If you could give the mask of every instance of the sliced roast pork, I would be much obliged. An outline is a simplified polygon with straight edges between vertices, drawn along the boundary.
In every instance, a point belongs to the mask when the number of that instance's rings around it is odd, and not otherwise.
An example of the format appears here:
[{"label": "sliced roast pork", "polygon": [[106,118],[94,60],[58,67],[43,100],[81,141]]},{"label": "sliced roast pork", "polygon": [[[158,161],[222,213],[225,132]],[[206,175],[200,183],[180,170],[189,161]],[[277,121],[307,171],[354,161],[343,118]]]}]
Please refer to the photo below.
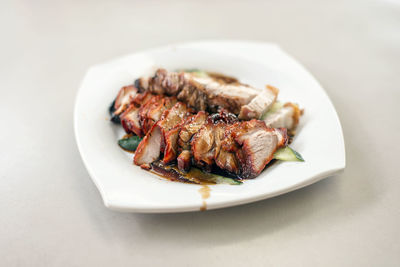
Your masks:
[{"label": "sliced roast pork", "polygon": [[168,163],[176,158],[177,150],[177,140],[179,132],[179,128],[173,129],[183,122],[188,115],[188,110],[185,104],[181,102],[177,102],[173,107],[164,111],[161,119],[153,125],[150,131],[146,135],[139,145],[135,154],[134,162],[138,165],[149,164],[159,159],[160,153],[161,151],[166,157],[163,163]]},{"label": "sliced roast pork", "polygon": [[259,119],[264,112],[265,112],[275,103],[279,90],[273,86],[267,85],[267,87],[247,104],[242,106],[240,110],[239,118],[243,120],[248,120],[254,118]]},{"label": "sliced roast pork", "polygon": [[223,109],[221,109],[220,112],[209,116],[207,121],[193,137],[191,143],[191,149],[193,156],[194,163],[198,166],[208,171],[211,171],[216,159],[219,155],[221,145],[224,135],[225,127],[236,122],[237,118],[234,114],[230,113]]},{"label": "sliced roast pork", "polygon": [[190,74],[184,74],[188,81],[189,80],[194,81],[198,90],[203,91],[207,97],[207,104],[209,109],[213,111],[220,107],[224,108],[231,112],[238,115],[242,106],[248,103],[255,97],[259,94],[259,90],[254,88],[250,86],[239,83],[225,84],[227,83],[221,83],[209,77],[197,77]]},{"label": "sliced roast pork", "polygon": [[273,128],[287,128],[293,135],[299,121],[299,117],[301,116],[301,111],[298,106],[298,105],[291,103],[286,103],[284,106],[275,112],[271,114],[264,120],[267,126]]},{"label": "sliced roast pork", "polygon": [[142,132],[140,123],[139,118],[139,109],[136,105],[132,104],[130,104],[128,108],[120,115],[121,123],[125,131],[129,134],[129,133],[133,133],[141,137],[142,136]]},{"label": "sliced roast pork", "polygon": [[135,96],[128,107],[120,116],[121,123],[123,127],[127,133],[133,133],[141,137],[145,135],[144,134],[142,130],[142,126],[140,123],[140,117],[139,115],[140,107],[144,105],[150,100],[152,95],[151,94],[146,92],[147,93],[140,93]]},{"label": "sliced roast pork", "polygon": [[238,82],[228,83],[222,81],[211,76],[198,76],[192,73],[176,72],[169,72],[164,69],[158,69],[153,77],[149,78],[141,78],[137,80],[135,84],[142,90],[146,90],[154,94],[176,95],[179,100],[185,102],[189,106],[198,110],[208,110],[215,111],[220,107],[224,108],[235,114],[239,114],[242,106],[250,103],[252,99],[261,93],[261,91],[252,87]]},{"label": "sliced roast pork", "polygon": [[178,146],[179,155],[177,159],[178,163],[178,168],[182,171],[189,171],[191,164],[191,149],[190,142],[194,134],[197,133],[206,121],[208,115],[205,111],[201,111],[194,115],[188,117],[185,121],[180,127],[179,137],[177,142]]},{"label": "sliced roast pork", "polygon": [[256,120],[246,121],[239,123],[233,135],[237,144],[240,148],[235,152],[240,165],[240,176],[243,178],[253,178],[259,175],[268,163],[273,159],[273,155],[277,149],[286,145],[288,140],[287,132],[285,128],[281,128],[277,129],[273,128],[268,128],[263,121]]},{"label": "sliced roast pork", "polygon": [[160,157],[161,135],[161,131],[159,127],[155,124],[149,132],[143,139],[139,144],[136,150],[134,158],[134,163],[144,168],[148,168],[149,164],[155,161]]},{"label": "sliced roast pork", "polygon": [[158,123],[162,133],[162,143],[160,149],[164,154],[163,163],[166,164],[171,162],[177,158],[178,154],[178,139],[180,131],[180,127],[185,121],[185,119],[190,115],[189,110],[185,104],[181,102],[177,102],[172,108],[168,110],[163,114],[163,118]]},{"label": "sliced roast pork", "polygon": [[114,115],[120,115],[129,105],[132,100],[136,95],[138,93],[138,89],[132,85],[128,86],[125,86],[121,88],[116,98],[114,106],[115,112],[114,110]]}]

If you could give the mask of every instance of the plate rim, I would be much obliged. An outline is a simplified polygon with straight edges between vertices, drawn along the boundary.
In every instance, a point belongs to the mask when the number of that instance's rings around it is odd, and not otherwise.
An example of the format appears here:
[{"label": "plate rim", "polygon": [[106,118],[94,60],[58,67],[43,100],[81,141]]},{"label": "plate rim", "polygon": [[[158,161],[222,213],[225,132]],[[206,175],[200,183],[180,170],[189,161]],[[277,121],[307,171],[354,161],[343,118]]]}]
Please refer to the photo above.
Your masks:
[{"label": "plate rim", "polygon": [[[93,65],[87,70],[76,94],[74,105],[73,122],[74,134],[80,156],[89,175],[99,191],[105,206],[112,210],[123,212],[154,213],[171,213],[182,212],[199,211],[199,204],[188,205],[181,207],[162,208],[152,207],[143,207],[126,205],[109,197],[100,184],[88,160],[80,139],[78,122],[79,100],[82,93],[83,86],[90,72],[97,67],[115,62],[134,55],[148,53],[152,51],[166,49],[173,47],[181,47],[192,48],[192,46],[202,45],[206,44],[211,46],[224,44],[243,45],[257,45],[261,49],[266,46],[275,48],[280,50],[308,75],[319,87],[324,94],[331,105],[340,131],[340,140],[343,145],[342,164],[337,164],[336,167],[317,174],[308,178],[304,181],[300,181],[282,189],[267,193],[246,197],[234,202],[230,200],[222,201],[208,205],[207,210],[236,206],[250,203],[270,198],[290,192],[315,183],[327,177],[340,173],[346,167],[346,160],[345,145],[342,126],[336,110],[328,94],[315,77],[297,60],[282,50],[277,44],[257,41],[237,40],[202,40],[191,42],[183,42],[164,45],[137,51],[127,55],[118,57],[100,64]],[[219,51],[212,51],[217,53]]]}]

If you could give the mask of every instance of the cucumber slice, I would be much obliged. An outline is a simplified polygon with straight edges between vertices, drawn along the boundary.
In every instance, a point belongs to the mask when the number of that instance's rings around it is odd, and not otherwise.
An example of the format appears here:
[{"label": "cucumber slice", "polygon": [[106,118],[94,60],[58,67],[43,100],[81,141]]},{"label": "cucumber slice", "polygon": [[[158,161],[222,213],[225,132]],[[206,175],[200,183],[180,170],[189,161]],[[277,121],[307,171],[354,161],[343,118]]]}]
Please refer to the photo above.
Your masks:
[{"label": "cucumber slice", "polygon": [[238,185],[242,184],[242,182],[238,180],[222,176],[214,174],[213,177],[212,177],[209,179],[217,184],[225,184],[234,185]]},{"label": "cucumber slice", "polygon": [[284,104],[281,102],[275,102],[268,110],[268,111],[264,113],[261,117],[261,120],[264,120],[265,119],[272,114],[276,112],[283,107]]},{"label": "cucumber slice", "polygon": [[304,160],[302,156],[297,152],[288,146],[285,147],[280,149],[278,149],[274,154],[274,159],[276,159],[284,161],[299,161],[304,162]]}]

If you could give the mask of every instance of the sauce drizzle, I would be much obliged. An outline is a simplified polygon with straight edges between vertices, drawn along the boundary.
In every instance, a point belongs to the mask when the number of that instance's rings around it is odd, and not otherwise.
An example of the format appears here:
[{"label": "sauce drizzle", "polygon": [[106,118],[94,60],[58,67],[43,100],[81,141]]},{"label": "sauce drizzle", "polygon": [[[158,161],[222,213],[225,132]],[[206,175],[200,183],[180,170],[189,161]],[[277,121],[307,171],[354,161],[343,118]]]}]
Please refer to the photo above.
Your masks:
[{"label": "sauce drizzle", "polygon": [[204,185],[198,190],[203,200],[203,204],[200,208],[201,211],[205,211],[207,208],[207,204],[205,200],[210,197],[210,192],[211,190],[209,186],[208,185]]}]

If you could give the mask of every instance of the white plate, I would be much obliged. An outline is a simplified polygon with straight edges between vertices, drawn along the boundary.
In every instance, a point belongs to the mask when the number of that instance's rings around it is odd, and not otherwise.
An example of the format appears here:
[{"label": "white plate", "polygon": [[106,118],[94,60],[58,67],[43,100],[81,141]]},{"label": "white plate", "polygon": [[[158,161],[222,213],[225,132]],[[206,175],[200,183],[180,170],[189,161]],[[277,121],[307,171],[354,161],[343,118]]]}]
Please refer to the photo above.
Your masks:
[{"label": "white plate", "polygon": [[240,186],[224,185],[211,185],[210,197],[206,200],[207,210],[243,204],[268,198],[300,188],[336,173],[345,168],[345,155],[344,142],[340,123],[335,110],[325,91],[318,83],[303,67],[274,44],[236,41],[207,41],[167,46],[132,54],[101,65],[93,66],[88,70],[77,96],[74,115],[75,136],[84,163],[101,194],[105,204],[110,209],[129,212],[146,212],[151,213],[197,211],[203,206],[203,200],[199,192],[201,186],[168,181],[143,170],[132,164],[132,155],[121,150],[116,142],[123,134],[122,128],[109,122],[108,107],[121,87],[132,83],[137,77],[153,72],[155,68],[161,66],[171,70],[182,68],[197,68],[219,72],[236,77],[245,82],[261,89],[267,83],[280,88],[279,100],[298,102],[305,112],[301,119],[297,134],[291,146],[302,154],[306,162],[280,162],[268,168],[255,179],[246,181]]}]

